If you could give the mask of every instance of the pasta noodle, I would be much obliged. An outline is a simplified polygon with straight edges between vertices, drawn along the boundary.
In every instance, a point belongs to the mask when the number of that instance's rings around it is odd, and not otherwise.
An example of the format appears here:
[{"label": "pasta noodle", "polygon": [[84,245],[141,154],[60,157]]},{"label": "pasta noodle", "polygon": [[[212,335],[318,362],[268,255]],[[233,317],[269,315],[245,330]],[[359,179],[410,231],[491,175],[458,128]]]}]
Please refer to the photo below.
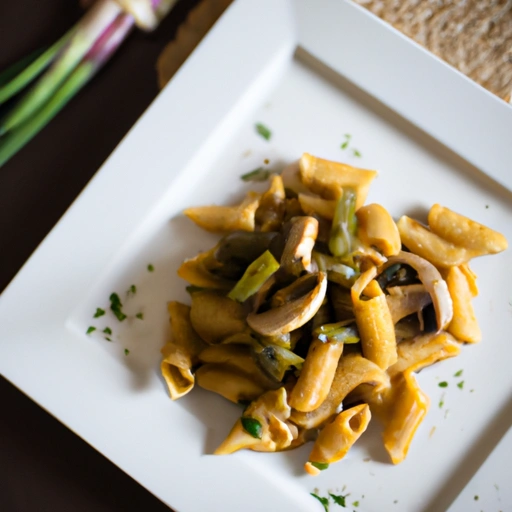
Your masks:
[{"label": "pasta noodle", "polygon": [[285,451],[314,442],[304,470],[312,476],[343,459],[374,417],[383,424],[383,443],[392,463],[398,464],[406,457],[415,434],[429,409],[429,400],[416,381],[415,372],[460,353],[464,343],[477,343],[482,337],[471,300],[479,294],[475,274],[468,265],[472,258],[505,250],[508,243],[501,234],[437,203],[429,210],[428,227],[405,215],[397,223],[382,204],[364,204],[376,172],[318,158],[306,153],[279,175],[272,175],[267,190],[261,194],[250,192],[238,206],[189,207],[184,213],[201,228],[224,234],[215,247],[183,262],[177,274],[190,284],[191,307],[172,301],[168,306],[173,338],[162,349],[161,371],[173,400],[186,395],[196,384],[246,408],[214,454],[225,455],[244,449],[263,452]]}]

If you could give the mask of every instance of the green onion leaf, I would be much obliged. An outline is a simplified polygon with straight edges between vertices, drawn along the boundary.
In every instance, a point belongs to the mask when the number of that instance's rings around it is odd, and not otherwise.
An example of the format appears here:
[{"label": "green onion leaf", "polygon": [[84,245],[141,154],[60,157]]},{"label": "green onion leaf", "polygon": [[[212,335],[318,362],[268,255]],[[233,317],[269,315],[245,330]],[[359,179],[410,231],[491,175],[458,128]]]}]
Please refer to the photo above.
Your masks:
[{"label": "green onion leaf", "polygon": [[97,308],[95,314],[92,316],[95,318],[101,317],[101,316],[105,315],[105,310],[101,309],[102,308]]},{"label": "green onion leaf", "polygon": [[325,324],[320,326],[313,330],[313,337],[314,337],[325,343],[330,341],[333,342],[341,342],[347,344],[354,344],[360,341],[358,334],[354,327],[343,326],[344,322],[337,322],[339,323]]},{"label": "green onion leaf", "polygon": [[121,321],[125,320],[127,316],[123,313],[122,308],[122,304],[119,297],[117,293],[112,293],[110,296],[111,305],[110,307],[112,311],[119,321]]},{"label": "green onion leaf", "polygon": [[253,418],[249,417],[242,417],[241,420],[242,425],[245,431],[255,438],[260,439],[262,438],[262,427],[261,423],[257,420]]},{"label": "green onion leaf", "polygon": [[355,191],[349,188],[345,188],[342,195],[337,202],[334,215],[329,242],[329,249],[334,256],[342,257],[347,255],[351,252],[357,227],[357,220],[355,214],[355,207],[356,195]]},{"label": "green onion leaf", "polygon": [[323,506],[325,511],[325,512],[329,512],[329,502],[327,498],[318,496],[318,495],[314,493],[310,493],[310,495],[317,499]]},{"label": "green onion leaf", "polygon": [[268,169],[264,169],[263,167],[259,167],[241,176],[241,179],[246,182],[262,182],[267,181],[272,173],[272,171]]},{"label": "green onion leaf", "polygon": [[255,126],[256,132],[260,135],[266,140],[269,141],[272,135],[271,131],[264,125],[258,122]]}]

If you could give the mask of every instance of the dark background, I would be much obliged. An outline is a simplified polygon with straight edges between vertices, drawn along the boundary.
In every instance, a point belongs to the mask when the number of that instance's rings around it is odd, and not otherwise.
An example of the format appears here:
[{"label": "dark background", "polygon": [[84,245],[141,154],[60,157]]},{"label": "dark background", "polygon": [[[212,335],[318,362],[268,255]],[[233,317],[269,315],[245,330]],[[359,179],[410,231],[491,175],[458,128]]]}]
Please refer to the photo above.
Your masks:
[{"label": "dark background", "polygon": [[[199,0],[181,0],[153,34],[133,33],[103,70],[65,108],[49,125],[0,170],[0,292],[5,288],[46,235],[52,228],[105,160],[158,93],[155,64],[160,51],[174,36],[177,28]],[[170,512],[167,507],[10,384],[0,376],[0,511],[5,512],[73,511],[127,511]],[[83,15],[77,0],[0,0],[0,71],[32,51],[55,41]]]}]

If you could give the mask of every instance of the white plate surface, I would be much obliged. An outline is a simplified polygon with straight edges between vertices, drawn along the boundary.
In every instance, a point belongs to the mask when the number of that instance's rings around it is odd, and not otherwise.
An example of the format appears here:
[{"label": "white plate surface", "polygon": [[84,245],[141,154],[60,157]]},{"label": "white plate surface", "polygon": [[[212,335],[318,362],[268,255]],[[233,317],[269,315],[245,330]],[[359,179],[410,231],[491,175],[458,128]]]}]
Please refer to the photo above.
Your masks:
[{"label": "white plate surface", "polygon": [[[474,261],[473,268],[479,274],[480,295],[474,302],[484,335],[483,343],[463,348],[461,356],[424,370],[417,379],[432,401],[428,416],[419,429],[406,462],[396,467],[389,464],[374,424],[345,460],[313,479],[301,470],[310,446],[284,454],[239,453],[225,458],[210,455],[240,413],[240,408],[199,389],[177,402],[171,402],[159,373],[159,350],[169,336],[166,308],[167,300],[189,300],[176,270],[183,259],[213,245],[217,237],[200,231],[179,213],[187,206],[238,201],[249,188],[238,176],[270,160],[270,167],[278,169],[304,152],[380,171],[367,200],[384,204],[395,217],[405,213],[421,216],[436,201],[503,232],[512,241],[512,216],[510,180],[512,109],[357,7],[345,1],[237,0],[140,120],[0,298],[0,371],[33,399],[170,506],[182,511],[322,510],[309,492],[350,494],[348,502],[359,501],[358,511],[445,511],[505,433],[511,421],[512,388],[510,331],[512,327],[512,252]],[[91,317],[98,306],[108,310],[108,297],[113,290],[119,293],[130,316],[143,311],[145,320],[130,318],[121,324],[109,313],[98,320]],[[500,488],[506,487],[505,457],[499,458],[486,480]],[[478,490],[491,508],[509,510],[498,492]],[[269,143],[254,133],[256,121],[270,126],[273,136]],[[339,148],[347,132],[362,158]],[[114,332],[110,344],[99,332],[108,325]],[[478,503],[465,501],[462,510],[480,510]],[[129,298],[124,294],[132,283],[138,292]],[[89,324],[99,328],[93,335],[84,335]],[[442,379],[450,383],[444,391],[437,385]],[[455,385],[464,379],[463,390]],[[462,378],[453,377],[462,368]]]}]

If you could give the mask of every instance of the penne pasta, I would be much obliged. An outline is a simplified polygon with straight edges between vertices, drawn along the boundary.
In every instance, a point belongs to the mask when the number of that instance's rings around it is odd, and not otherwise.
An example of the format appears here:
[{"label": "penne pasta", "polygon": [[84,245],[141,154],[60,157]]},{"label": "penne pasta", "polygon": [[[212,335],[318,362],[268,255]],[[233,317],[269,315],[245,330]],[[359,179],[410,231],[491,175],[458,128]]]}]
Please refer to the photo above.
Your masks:
[{"label": "penne pasta", "polygon": [[282,223],[285,211],[285,192],[282,178],[278,175],[273,175],[271,179],[270,187],[262,196],[255,214],[256,223],[259,224],[262,232],[278,231]]},{"label": "penne pasta", "polygon": [[323,342],[317,339],[311,342],[305,361],[297,382],[294,387],[290,395],[289,402],[291,407],[302,412],[307,412],[312,411],[321,405],[329,393],[339,360],[343,351],[344,343],[336,341],[329,341]]},{"label": "penne pasta", "polygon": [[[376,275],[376,267],[373,268],[362,274],[351,289],[351,294],[354,307],[354,312],[361,339],[363,355],[384,370],[396,362],[397,358],[395,333],[393,320],[385,296],[377,282],[373,280]],[[368,300],[362,300],[361,296],[364,290],[371,295]]]},{"label": "penne pasta", "polygon": [[365,431],[371,418],[370,407],[366,404],[361,404],[339,413],[332,422],[326,425],[320,432],[309,455],[305,468],[309,474],[317,474],[319,467],[337,462],[345,456],[353,445]]},{"label": "penne pasta", "polygon": [[447,328],[448,331],[460,341],[471,343],[476,343],[481,341],[482,334],[476,318],[472,302],[475,285],[471,281],[471,273],[468,281],[468,272],[461,269],[461,267],[451,267],[448,271],[446,279],[447,284],[453,303],[453,317]]},{"label": "penne pasta", "polygon": [[320,197],[307,194],[299,194],[298,197],[301,206],[304,212],[308,215],[317,214],[324,218],[333,221],[334,215],[336,205],[336,201],[332,200],[324,199]]},{"label": "penne pasta", "polygon": [[172,340],[162,348],[162,353],[161,372],[167,384],[172,399],[175,400],[183,396],[192,390],[195,380],[192,369],[198,362],[198,356],[205,346],[205,344],[193,329],[190,319],[190,307],[178,302],[170,302],[168,305],[168,310],[172,331]]}]

